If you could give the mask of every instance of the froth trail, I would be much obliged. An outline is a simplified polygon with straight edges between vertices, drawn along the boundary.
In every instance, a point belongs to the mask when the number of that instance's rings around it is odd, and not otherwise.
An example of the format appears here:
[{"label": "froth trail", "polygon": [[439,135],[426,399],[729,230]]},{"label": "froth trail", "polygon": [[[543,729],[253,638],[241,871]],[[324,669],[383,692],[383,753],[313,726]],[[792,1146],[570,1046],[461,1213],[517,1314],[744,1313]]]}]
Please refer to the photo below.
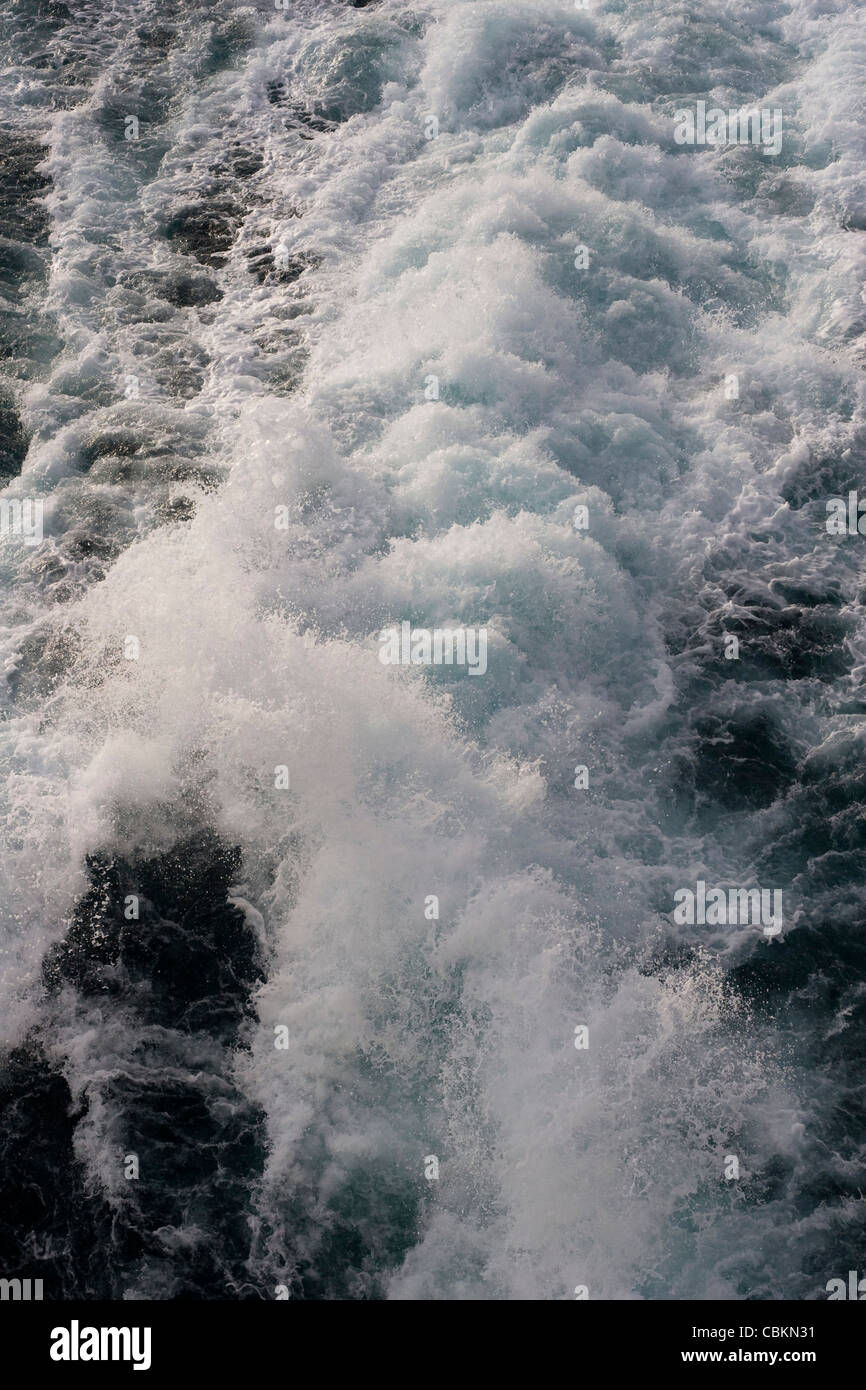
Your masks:
[{"label": "froth trail", "polygon": [[[0,1272],[44,1279],[46,1296],[469,1300],[816,1298],[855,1262],[864,1118],[856,1066],[864,1043],[861,535],[827,531],[827,499],[866,491],[863,380],[863,33],[854,5],[659,6],[500,0],[369,3],[40,5],[14,0],[1,48],[0,202],[2,498],[39,505],[41,538],[31,545],[7,506],[1,548],[6,853],[2,867],[4,1179],[14,1197],[0,1231]],[[780,937],[758,919],[674,913],[677,893],[781,890]],[[731,141],[732,111],[781,112],[766,141]]]}]

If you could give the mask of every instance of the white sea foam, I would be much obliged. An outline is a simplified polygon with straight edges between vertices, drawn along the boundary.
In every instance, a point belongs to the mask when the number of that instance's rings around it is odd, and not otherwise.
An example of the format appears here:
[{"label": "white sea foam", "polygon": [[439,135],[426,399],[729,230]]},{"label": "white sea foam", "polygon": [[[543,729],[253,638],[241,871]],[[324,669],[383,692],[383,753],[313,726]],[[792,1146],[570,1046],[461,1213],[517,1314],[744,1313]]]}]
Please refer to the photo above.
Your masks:
[{"label": "white sea foam", "polygon": [[[698,660],[669,653],[671,611],[698,603],[706,554],[719,544],[750,574],[754,532],[765,531],[767,563],[820,574],[827,543],[778,493],[805,457],[848,445],[864,408],[856,368],[862,254],[839,217],[862,208],[862,40],[848,11],[795,5],[781,23],[802,64],[765,29],[776,7],[714,6],[700,18],[727,28],[731,47],[701,77],[703,92],[738,85],[743,64],[757,100],[785,107],[787,147],[776,170],[755,151],[677,151],[670,98],[650,75],[694,71],[680,11],[435,0],[409,21],[395,2],[360,11],[307,7],[285,19],[260,3],[254,43],[232,68],[204,77],[194,43],[172,60],[159,171],[133,165],[93,133],[112,73],[104,73],[87,104],[48,121],[52,257],[46,304],[68,344],[61,363],[24,393],[36,435],[21,484],[45,490],[48,552],[77,508],[114,507],[126,550],[70,604],[44,608],[28,556],[8,552],[3,644],[10,672],[25,669],[22,635],[70,634],[39,708],[10,709],[3,731],[10,850],[4,867],[5,1005],[13,1039],[36,1009],[38,963],[83,888],[83,856],[95,846],[160,845],[164,815],[203,750],[208,805],[221,832],[244,849],[244,894],[264,916],[270,975],[257,998],[261,1027],[238,1067],[246,1091],[266,1107],[270,1151],[261,1205],[270,1225],[254,1275],[317,1259],[358,1184],[382,1229],[408,1193],[423,1204],[410,1253],[376,1272],[390,1298],[563,1298],[585,1283],[592,1297],[737,1298],[774,1277],[776,1296],[803,1296],[796,1258],[775,1266],[791,1211],[786,1199],[746,1210],[722,1175],[724,1154],[738,1152],[748,1178],[772,1156],[797,1170],[810,1103],[777,1038],[723,987],[718,954],[771,949],[735,929],[711,941],[681,927],[683,942],[710,950],[669,972],[648,963],[673,936],[672,889],[699,877],[747,884],[756,811],[714,839],[665,809],[670,770],[691,746],[677,692]],[[207,359],[201,390],[184,404],[153,385],[160,338],[125,315],[121,276],[174,268],[177,254],[155,234],[164,210],[200,184],[229,135],[263,151],[258,198],[218,280],[222,302],[182,314]],[[223,483],[216,493],[185,479],[168,490],[195,498],[196,516],[179,527],[156,526],[147,480],[79,477],[81,450],[98,433],[128,428],[163,453],[202,445]],[[379,629],[406,619],[423,626],[486,626],[489,669],[476,681],[448,669],[385,669],[375,655]],[[349,116],[325,137],[299,142],[264,86],[281,78],[319,103],[348,103]],[[300,324],[310,356],[293,398],[272,394],[258,335]],[[244,254],[257,237],[322,258],[296,286],[255,283]],[[122,1047],[74,1019],[59,1040],[76,1090]],[[88,400],[88,382],[113,383],[140,364],[144,400]],[[108,1184],[110,1124],[95,1115],[78,1142]],[[836,727],[804,696],[781,717],[819,743]],[[723,394],[728,372],[741,380],[740,408]],[[440,1181],[424,1184],[426,1154],[440,1157]],[[273,1049],[274,1024],[289,1026],[289,1053]],[[574,268],[575,244],[591,248],[591,271]],[[574,764],[590,767],[589,791],[573,788]],[[289,766],[291,790],[274,790],[275,766]],[[576,504],[589,506],[588,531],[573,528]],[[138,661],[121,657],[128,634],[141,644]],[[576,1025],[589,1026],[590,1048],[574,1049]],[[423,397],[428,374],[439,377],[439,400]],[[430,111],[441,133],[423,138]]]}]

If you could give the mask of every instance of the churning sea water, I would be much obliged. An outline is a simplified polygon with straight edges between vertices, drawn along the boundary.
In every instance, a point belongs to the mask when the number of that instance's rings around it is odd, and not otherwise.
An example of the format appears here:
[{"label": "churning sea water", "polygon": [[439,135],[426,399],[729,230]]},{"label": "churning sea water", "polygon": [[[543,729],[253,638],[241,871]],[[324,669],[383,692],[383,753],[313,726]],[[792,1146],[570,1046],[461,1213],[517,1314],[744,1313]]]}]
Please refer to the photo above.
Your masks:
[{"label": "churning sea water", "polygon": [[[865,495],[866,24],[852,0],[586,0],[284,0],[4,0],[0,49],[0,639],[2,643],[2,1093],[0,1274],[44,1279],[45,1297],[476,1300],[825,1298],[827,1281],[863,1264],[866,1043],[866,580],[862,534],[828,528],[828,500]],[[483,634],[484,663],[379,658],[391,632]],[[781,921],[677,909],[715,888],[780,892]],[[713,110],[766,114],[735,142]]]}]

